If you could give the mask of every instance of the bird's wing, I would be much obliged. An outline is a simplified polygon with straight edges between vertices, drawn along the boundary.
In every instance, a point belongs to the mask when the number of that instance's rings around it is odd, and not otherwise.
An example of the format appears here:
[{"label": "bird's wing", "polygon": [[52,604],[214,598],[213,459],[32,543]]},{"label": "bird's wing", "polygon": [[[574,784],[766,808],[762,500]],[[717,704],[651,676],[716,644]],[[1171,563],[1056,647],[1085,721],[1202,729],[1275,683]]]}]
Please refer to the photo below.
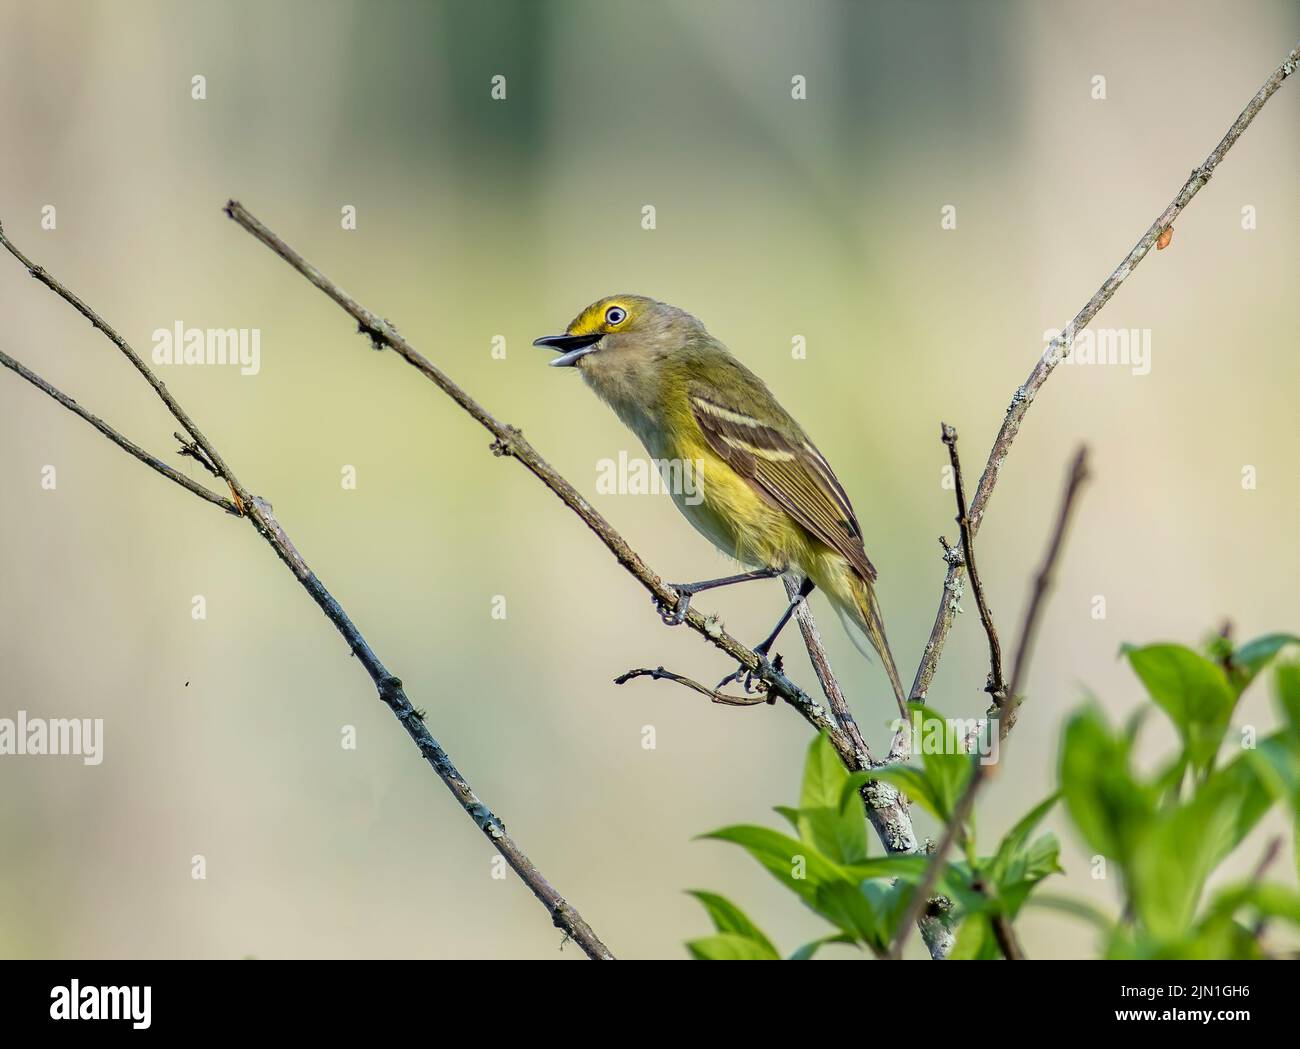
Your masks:
[{"label": "bird's wing", "polygon": [[874,581],[878,573],[865,554],[862,534],[849,499],[823,456],[796,426],[788,427],[798,436],[788,437],[780,430],[732,404],[714,388],[694,386],[690,393],[691,412],[713,451],[814,536],[843,555],[865,580]]}]

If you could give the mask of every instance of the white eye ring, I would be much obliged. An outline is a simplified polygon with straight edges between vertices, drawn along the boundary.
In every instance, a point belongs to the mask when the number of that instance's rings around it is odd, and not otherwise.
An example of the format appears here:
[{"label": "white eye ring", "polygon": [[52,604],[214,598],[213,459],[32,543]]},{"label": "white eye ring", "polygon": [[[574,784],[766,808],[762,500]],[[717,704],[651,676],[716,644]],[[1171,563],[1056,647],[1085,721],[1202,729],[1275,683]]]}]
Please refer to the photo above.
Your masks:
[{"label": "white eye ring", "polygon": [[627,313],[623,308],[616,306],[612,306],[606,312],[605,319],[607,324],[612,325],[617,325],[621,323],[626,319]]}]

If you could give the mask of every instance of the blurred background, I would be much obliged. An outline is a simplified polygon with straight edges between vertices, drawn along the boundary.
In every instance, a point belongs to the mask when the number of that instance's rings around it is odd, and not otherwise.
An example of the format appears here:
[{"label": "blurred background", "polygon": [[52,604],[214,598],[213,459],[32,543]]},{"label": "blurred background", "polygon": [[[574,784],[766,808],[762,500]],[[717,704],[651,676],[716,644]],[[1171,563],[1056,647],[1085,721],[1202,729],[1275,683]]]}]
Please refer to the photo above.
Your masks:
[{"label": "blurred background", "polygon": [[[290,535],[406,688],[467,778],[545,873],[620,956],[679,958],[709,924],[685,888],[725,891],[788,951],[825,929],[737,848],[692,837],[731,822],[779,823],[769,806],[795,802],[808,728],[787,708],[721,709],[667,683],[610,684],[626,668],[661,664],[711,682],[732,668],[693,633],[662,627],[644,593],[565,507],[516,464],[489,455],[487,434],[391,353],[375,354],[336,307],[220,213],[234,196],[534,443],[668,580],[707,578],[731,570],[661,496],[596,494],[597,462],[642,450],[590,393],[529,344],[608,292],[638,291],[688,308],[773,386],[835,465],[862,518],[897,659],[909,682],[941,596],[940,532],[955,538],[939,421],[955,424],[972,484],[1009,400],[1044,347],[1043,330],[1066,324],[1199,164],[1300,34],[1293,3],[812,2],[24,3],[0,0],[0,219],[11,237],[147,353],[155,328],[260,328],[262,368],[163,367],[162,377],[250,488],[271,501]],[[149,471],[8,371],[0,380],[0,717],[103,717],[105,759],[0,757],[0,956],[405,956],[577,958],[517,878],[493,879],[493,851],[421,760],[333,629],[252,531]],[[1299,89],[1285,85],[1178,223],[1171,248],[1149,258],[1097,320],[1103,327],[1150,329],[1150,374],[1118,366],[1059,368],[1031,411],[984,521],[979,561],[1004,638],[1015,631],[1073,446],[1088,442],[1095,466],[1049,608],[1008,768],[981,802],[982,834],[998,835],[1050,788],[1063,715],[1091,694],[1118,720],[1143,694],[1116,654],[1121,642],[1199,641],[1229,618],[1241,638],[1296,627],[1295,306]],[[173,421],[128,364],[88,325],[5,256],[0,261],[1,347],[200,482],[203,471],[174,455]],[[988,651],[969,600],[929,696],[942,713],[981,713]],[[833,659],[869,740],[884,750],[891,705],[881,669],[859,657],[822,600],[814,598]],[[761,638],[784,603],[776,581],[699,598],[741,639]],[[1092,933],[1071,919],[1029,910],[1018,925],[1031,957],[1087,955]],[[1058,812],[1067,874],[1050,886],[1117,911],[1115,885],[1091,879],[1087,855]],[[1247,692],[1237,722],[1274,724],[1267,686]],[[1154,763],[1173,743],[1163,719],[1150,719],[1141,753]],[[793,633],[781,649],[799,681],[815,684]],[[1269,821],[1241,851],[1240,876],[1280,826]]]}]

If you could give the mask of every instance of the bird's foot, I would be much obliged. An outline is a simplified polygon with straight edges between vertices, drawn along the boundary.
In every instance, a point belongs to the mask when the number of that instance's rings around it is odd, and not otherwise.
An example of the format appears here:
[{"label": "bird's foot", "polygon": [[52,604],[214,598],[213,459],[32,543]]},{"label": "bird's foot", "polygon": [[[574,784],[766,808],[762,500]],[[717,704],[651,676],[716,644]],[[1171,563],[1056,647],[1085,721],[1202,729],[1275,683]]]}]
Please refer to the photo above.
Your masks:
[{"label": "bird's foot", "polygon": [[753,694],[756,690],[754,686],[757,674],[760,681],[764,672],[773,671],[778,673],[782,672],[782,657],[778,654],[772,662],[767,658],[769,646],[763,645],[754,650],[759,658],[759,667],[752,669],[743,664],[739,665],[737,670],[720,681],[714,691],[720,691],[733,682],[741,683],[743,691],[747,694]]},{"label": "bird's foot", "polygon": [[677,601],[672,607],[655,595],[652,600],[665,625],[676,626],[684,624],[690,605],[690,601],[696,590],[688,584],[668,584],[677,594]]}]

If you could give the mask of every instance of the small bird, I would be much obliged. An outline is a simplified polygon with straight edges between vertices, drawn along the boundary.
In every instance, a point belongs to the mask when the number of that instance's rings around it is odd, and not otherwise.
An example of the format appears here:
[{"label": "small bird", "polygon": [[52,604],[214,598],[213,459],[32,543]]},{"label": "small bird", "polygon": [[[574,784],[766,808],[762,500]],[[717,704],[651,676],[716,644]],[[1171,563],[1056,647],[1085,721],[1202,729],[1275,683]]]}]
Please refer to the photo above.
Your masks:
[{"label": "small bird", "polygon": [[[906,701],[888,643],[874,585],[878,573],[865,553],[861,529],[847,495],[826,460],[769,389],[693,316],[681,309],[637,294],[604,297],[582,310],[563,334],[536,339],[534,345],[563,351],[550,365],[576,368],[587,384],[640,439],[652,459],[694,465],[693,491],[672,485],[673,500],[692,525],[721,551],[755,570],[714,580],[674,585],[678,598],[674,610],[660,608],[666,622],[683,622],[692,596],[704,590],[798,571],[804,582],[770,635],[754,649],[764,659],[801,601],[820,587],[840,614],[864,633],[879,654],[901,708]],[[737,672],[718,685],[740,678]]]}]

